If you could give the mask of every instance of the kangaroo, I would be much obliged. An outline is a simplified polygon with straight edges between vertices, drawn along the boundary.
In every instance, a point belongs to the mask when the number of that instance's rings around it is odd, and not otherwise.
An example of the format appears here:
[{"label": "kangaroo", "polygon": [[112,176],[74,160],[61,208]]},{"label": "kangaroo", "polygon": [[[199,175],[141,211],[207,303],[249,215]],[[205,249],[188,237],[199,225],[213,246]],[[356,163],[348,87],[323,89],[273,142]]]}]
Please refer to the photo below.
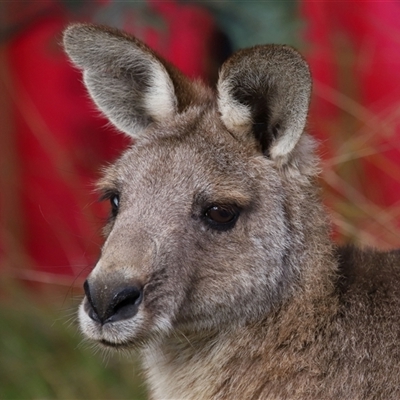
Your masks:
[{"label": "kangaroo", "polygon": [[66,28],[63,44],[72,62],[83,71],[85,85],[95,104],[118,129],[133,139],[134,143],[115,163],[107,167],[98,185],[103,198],[110,202],[111,213],[100,258],[84,285],[85,297],[79,309],[80,326],[84,335],[107,349],[135,349],[139,352],[151,399],[308,399],[400,399],[400,251],[387,252],[336,246],[331,240],[329,219],[320,198],[320,189],[316,181],[319,170],[315,141],[305,131],[312,85],[308,64],[297,51],[288,46],[264,45],[238,51],[222,65],[215,90],[190,80],[137,39],[117,30],[92,25],[78,24]]}]

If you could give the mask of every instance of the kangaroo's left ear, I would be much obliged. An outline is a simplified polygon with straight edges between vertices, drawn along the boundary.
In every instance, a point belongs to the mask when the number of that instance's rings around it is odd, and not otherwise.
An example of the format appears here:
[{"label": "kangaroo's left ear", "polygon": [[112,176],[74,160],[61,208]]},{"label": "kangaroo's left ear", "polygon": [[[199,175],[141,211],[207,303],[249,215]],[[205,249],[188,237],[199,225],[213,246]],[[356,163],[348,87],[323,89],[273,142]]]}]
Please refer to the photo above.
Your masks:
[{"label": "kangaroo's left ear", "polygon": [[312,86],[310,73],[307,63],[297,51],[290,47],[277,45],[265,45],[239,51],[224,63],[221,70],[218,83],[218,104],[222,120],[225,125],[235,136],[245,138],[253,134],[260,144],[261,151],[281,165],[286,163],[304,130],[306,123]]}]

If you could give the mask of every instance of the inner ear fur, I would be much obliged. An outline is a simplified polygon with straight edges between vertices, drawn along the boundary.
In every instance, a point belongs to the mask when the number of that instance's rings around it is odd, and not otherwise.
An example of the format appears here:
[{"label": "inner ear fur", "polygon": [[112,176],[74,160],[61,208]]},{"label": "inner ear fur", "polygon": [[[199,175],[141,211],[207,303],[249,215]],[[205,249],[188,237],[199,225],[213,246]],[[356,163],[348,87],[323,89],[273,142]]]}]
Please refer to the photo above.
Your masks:
[{"label": "inner ear fur", "polygon": [[275,45],[264,45],[238,51],[224,63],[221,69],[218,84],[218,105],[222,120],[226,127],[236,136],[245,139],[251,134],[256,138],[260,146],[261,151],[272,159],[277,160],[284,164],[289,158],[299,139],[304,130],[306,123],[312,86],[310,73],[307,63],[298,52],[289,46]]},{"label": "inner ear fur", "polygon": [[173,66],[158,56],[149,48],[137,39],[118,30],[106,27],[84,24],[76,24],[67,28],[64,34],[64,46],[67,53],[73,63],[84,72],[84,81],[89,93],[97,106],[118,129],[133,137],[138,137],[145,127],[154,122],[160,122],[186,109],[196,98],[195,89],[189,80]]}]

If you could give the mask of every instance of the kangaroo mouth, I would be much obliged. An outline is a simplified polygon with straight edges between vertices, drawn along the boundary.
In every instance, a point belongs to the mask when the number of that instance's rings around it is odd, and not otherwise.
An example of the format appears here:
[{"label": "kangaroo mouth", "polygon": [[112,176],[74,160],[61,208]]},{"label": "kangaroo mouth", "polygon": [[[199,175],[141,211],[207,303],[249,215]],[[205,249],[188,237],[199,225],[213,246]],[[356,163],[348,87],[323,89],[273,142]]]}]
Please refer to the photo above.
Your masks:
[{"label": "kangaroo mouth", "polygon": [[131,349],[134,345],[134,343],[129,341],[125,341],[120,343],[115,342],[111,342],[105,339],[101,339],[99,342],[99,343],[107,348],[116,349],[114,350]]}]

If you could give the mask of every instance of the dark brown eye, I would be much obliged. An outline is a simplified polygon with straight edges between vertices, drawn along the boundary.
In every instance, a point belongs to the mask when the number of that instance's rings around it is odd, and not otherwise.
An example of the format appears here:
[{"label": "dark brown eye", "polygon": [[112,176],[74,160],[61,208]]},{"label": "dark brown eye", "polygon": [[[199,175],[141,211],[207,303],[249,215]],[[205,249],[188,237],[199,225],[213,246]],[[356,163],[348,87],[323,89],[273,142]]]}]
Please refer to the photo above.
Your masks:
[{"label": "dark brown eye", "polygon": [[239,215],[240,211],[238,207],[231,205],[213,205],[206,210],[205,215],[207,221],[211,228],[219,230],[227,230],[233,228],[234,225]]}]

